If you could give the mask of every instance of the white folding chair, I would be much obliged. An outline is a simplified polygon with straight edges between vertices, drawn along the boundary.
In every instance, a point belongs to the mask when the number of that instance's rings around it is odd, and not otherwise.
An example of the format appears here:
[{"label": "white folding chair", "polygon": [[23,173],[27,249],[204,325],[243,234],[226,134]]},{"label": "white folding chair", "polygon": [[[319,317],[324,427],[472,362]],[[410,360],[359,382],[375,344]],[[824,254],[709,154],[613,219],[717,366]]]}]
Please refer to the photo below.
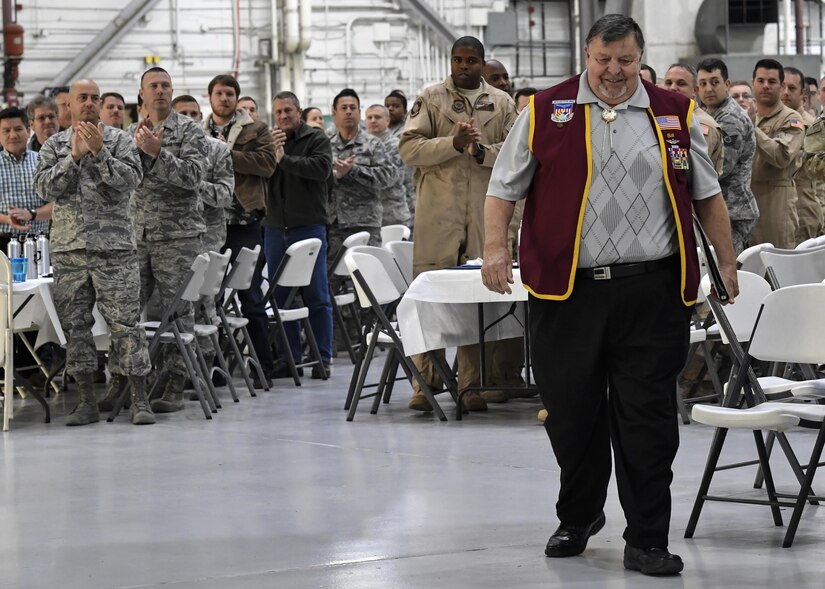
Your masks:
[{"label": "white folding chair", "polygon": [[355,363],[358,342],[354,342],[350,334],[351,329],[360,330],[360,322],[355,294],[350,287],[349,273],[343,259],[346,252],[355,247],[368,244],[370,236],[369,232],[363,231],[348,236],[343,242],[342,246],[335,255],[329,271],[330,285],[330,296],[332,303],[334,320],[340,333],[344,339],[344,343],[351,361]]},{"label": "white folding chair", "polygon": [[14,386],[13,363],[13,327],[14,323],[13,310],[13,280],[10,261],[4,252],[0,252],[0,297],[0,361],[4,367],[3,388],[3,431],[9,431],[9,422],[13,415]]},{"label": "white folding chair", "polygon": [[819,283],[825,280],[825,245],[803,249],[787,250],[772,248],[765,248],[759,252],[760,259],[765,267],[768,279],[774,289],[788,286],[804,284]]},{"label": "white folding chair", "polygon": [[740,270],[753,273],[763,277],[765,276],[765,268],[758,253],[765,249],[777,249],[770,243],[762,243],[744,249],[737,257],[737,269]]},{"label": "white folding chair", "polygon": [[797,245],[795,249],[799,250],[813,248],[821,245],[825,245],[825,235],[821,235],[816,237],[810,238],[804,241]]},{"label": "white folding chair", "polygon": [[380,228],[382,247],[392,241],[408,240],[411,234],[409,227],[402,225],[387,225]]},{"label": "white folding chair", "polygon": [[[757,387],[753,389],[747,384],[753,378],[750,369],[755,360],[802,363],[825,363],[825,313],[820,312],[825,306],[825,284],[786,287],[769,293],[764,299],[748,348],[741,361],[723,407],[697,405],[693,409],[693,419],[716,428],[704,473],[685,534],[686,538],[693,537],[704,501],[736,502],[771,506],[775,526],[783,525],[779,507],[792,507],[793,511],[782,546],[791,547],[806,501],[824,500],[813,494],[812,485],[825,443],[825,406],[788,403],[761,402]],[[713,475],[718,470],[730,469],[731,465],[718,466],[727,431],[732,428],[752,430],[757,451],[759,464],[765,479],[766,500],[716,496],[708,494]],[[767,451],[761,429],[783,432],[795,426],[817,429],[818,433],[798,491],[794,494],[780,493],[776,491]],[[736,407],[741,392],[748,408],[742,409]]]},{"label": "white folding chair", "polygon": [[[391,362],[397,362],[396,366],[401,366],[407,378],[411,382],[415,379],[438,417],[442,421],[447,421],[446,416],[435,399],[432,391],[409,357],[404,352],[401,336],[396,328],[392,325],[384,311],[385,306],[397,304],[401,295],[380,259],[369,253],[358,251],[352,251],[345,256],[345,261],[352,277],[361,307],[369,311],[370,320],[364,328],[364,340],[366,346],[360,354],[348,392],[346,406],[349,410],[347,421],[353,420],[359,401],[363,399],[373,397],[372,414],[376,413],[383,395],[383,385],[389,381],[389,373],[392,366]],[[392,347],[382,373],[381,381],[375,385],[365,385],[368,371],[378,343]],[[451,380],[438,362],[436,367],[445,383]],[[378,387],[375,393],[364,395],[363,390],[372,386]]]},{"label": "white folding chair", "polygon": [[[225,295],[222,303],[215,306],[227,343],[225,355],[232,355],[229,365],[230,373],[233,366],[237,366],[252,398],[256,396],[248,367],[252,364],[265,391],[269,391],[269,387],[247,328],[249,320],[242,315],[236,294],[251,288],[261,248],[259,244],[253,249],[242,247],[223,282],[222,289]],[[247,356],[242,353],[243,347],[247,350]]]},{"label": "white folding chair", "polygon": [[413,251],[414,243],[411,241],[391,241],[384,246],[392,253],[399,268],[408,286],[413,282]]},{"label": "white folding chair", "polygon": [[[192,383],[199,400],[206,419],[212,419],[211,413],[217,412],[216,396],[207,375],[203,368],[204,364],[199,352],[195,335],[184,331],[179,319],[180,312],[188,303],[199,299],[199,292],[204,281],[206,270],[209,264],[209,258],[205,253],[196,256],[190,269],[167,308],[163,310],[161,321],[140,323],[149,338],[149,357],[155,365],[163,345],[175,345],[180,352],[189,379]],[[129,391],[129,386],[125,386],[106,421],[112,422],[117,416]]]},{"label": "white folding chair", "polygon": [[[269,286],[264,299],[267,305],[267,312],[270,322],[272,340],[276,335],[280,338],[296,387],[301,385],[298,372],[298,367],[318,366],[322,380],[326,380],[328,376],[321,357],[319,348],[309,320],[309,310],[306,306],[292,307],[295,297],[301,288],[310,285],[315,263],[326,263],[317,259],[321,244],[321,239],[312,238],[293,243],[286,251],[279,266],[269,280]],[[300,322],[303,326],[313,359],[307,362],[298,363],[291,350],[284,325],[290,322]],[[279,307],[276,298],[276,291],[279,287],[289,289],[283,307]]]},{"label": "white folding chair", "polygon": [[[199,291],[200,298],[195,303],[203,306],[203,298],[210,298],[214,301],[221,292],[232,252],[231,248],[226,250],[223,254],[213,251],[208,252],[209,264],[206,270],[203,284]],[[231,395],[234,402],[240,402],[223,352],[220,345],[218,326],[210,323],[206,324],[195,323],[194,331],[197,338],[208,338],[215,350],[215,356],[218,361],[219,367],[204,366],[208,377],[207,382],[212,385],[211,374],[216,370],[224,376]]]}]

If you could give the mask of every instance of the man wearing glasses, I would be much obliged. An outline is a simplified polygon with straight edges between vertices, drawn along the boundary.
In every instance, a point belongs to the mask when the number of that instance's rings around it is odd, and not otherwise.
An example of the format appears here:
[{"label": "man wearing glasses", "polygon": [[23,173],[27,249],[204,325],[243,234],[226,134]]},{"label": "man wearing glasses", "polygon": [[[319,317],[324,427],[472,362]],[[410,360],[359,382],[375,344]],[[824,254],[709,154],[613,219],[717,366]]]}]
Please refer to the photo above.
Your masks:
[{"label": "man wearing glasses", "polygon": [[27,112],[33,132],[28,142],[27,148],[31,151],[38,152],[47,139],[59,131],[58,120],[57,107],[53,99],[38,94],[27,106]]}]

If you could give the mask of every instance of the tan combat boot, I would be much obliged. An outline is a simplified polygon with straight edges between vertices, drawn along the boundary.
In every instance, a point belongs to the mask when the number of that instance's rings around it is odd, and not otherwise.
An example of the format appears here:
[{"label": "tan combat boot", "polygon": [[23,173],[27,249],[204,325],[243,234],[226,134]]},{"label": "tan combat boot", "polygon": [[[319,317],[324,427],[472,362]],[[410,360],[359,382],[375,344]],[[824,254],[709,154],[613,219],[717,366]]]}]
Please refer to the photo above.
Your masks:
[{"label": "tan combat boot", "polygon": [[146,382],[146,377],[133,375],[128,378],[131,389],[131,420],[134,425],[142,425],[153,424],[157,422],[147,399]]},{"label": "tan combat boot", "polygon": [[97,402],[98,411],[112,411],[119,396],[127,382],[126,376],[118,374],[113,374],[112,377],[107,386],[106,396]]},{"label": "tan combat boot", "polygon": [[186,378],[182,375],[170,374],[161,398],[151,401],[151,409],[156,413],[169,413],[179,411],[184,408],[183,397],[183,389]]},{"label": "tan combat boot", "polygon": [[67,426],[79,426],[88,424],[98,422],[100,418],[93,386],[93,377],[92,373],[82,373],[74,375],[80,394],[80,399],[78,404],[67,418],[66,423]]}]

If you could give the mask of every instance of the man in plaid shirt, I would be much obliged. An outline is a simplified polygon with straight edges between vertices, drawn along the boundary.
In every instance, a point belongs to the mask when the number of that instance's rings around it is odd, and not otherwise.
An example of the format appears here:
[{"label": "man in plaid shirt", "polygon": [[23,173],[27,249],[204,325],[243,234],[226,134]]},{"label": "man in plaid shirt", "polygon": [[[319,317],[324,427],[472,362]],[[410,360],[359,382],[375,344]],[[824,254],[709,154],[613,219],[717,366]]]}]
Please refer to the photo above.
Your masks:
[{"label": "man in plaid shirt", "polygon": [[25,111],[18,108],[6,108],[0,112],[0,140],[3,150],[0,154],[0,246],[5,252],[10,239],[29,233],[35,234],[48,232],[48,220],[51,216],[52,205],[39,197],[33,188],[33,178],[39,155],[27,148],[29,121]]}]

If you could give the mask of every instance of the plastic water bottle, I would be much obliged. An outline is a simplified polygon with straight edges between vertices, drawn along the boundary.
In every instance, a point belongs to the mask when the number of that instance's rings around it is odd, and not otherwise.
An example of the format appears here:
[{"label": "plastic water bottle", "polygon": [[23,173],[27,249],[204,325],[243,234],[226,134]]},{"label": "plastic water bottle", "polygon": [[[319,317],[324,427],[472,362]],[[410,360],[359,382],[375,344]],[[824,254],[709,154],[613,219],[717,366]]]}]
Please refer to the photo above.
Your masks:
[{"label": "plastic water bottle", "polygon": [[23,257],[28,259],[26,272],[27,280],[38,278],[37,257],[37,250],[35,241],[31,236],[27,236],[23,246]]},{"label": "plastic water bottle", "polygon": [[49,246],[49,240],[44,234],[40,234],[37,239],[37,271],[39,276],[45,276],[51,273],[51,268]]}]

